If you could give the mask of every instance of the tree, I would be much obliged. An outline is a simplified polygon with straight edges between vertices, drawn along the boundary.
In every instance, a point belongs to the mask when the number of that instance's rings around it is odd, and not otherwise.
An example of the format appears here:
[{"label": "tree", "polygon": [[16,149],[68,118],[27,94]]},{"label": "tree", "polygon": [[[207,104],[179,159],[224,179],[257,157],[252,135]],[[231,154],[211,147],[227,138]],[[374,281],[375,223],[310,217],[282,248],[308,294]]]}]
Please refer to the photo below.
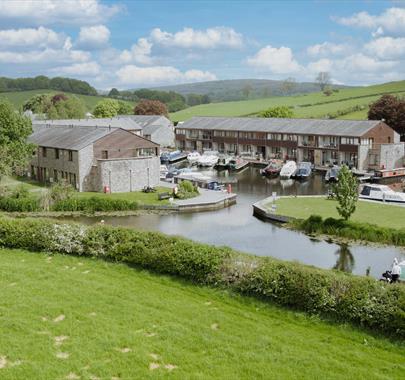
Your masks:
[{"label": "tree", "polygon": [[289,107],[285,106],[275,106],[277,107],[273,107],[261,112],[259,115],[260,117],[269,118],[291,118],[294,116],[293,112]]},{"label": "tree", "polygon": [[119,105],[118,111],[118,115],[128,115],[133,114],[133,106],[132,106],[127,102],[122,101],[118,101],[118,107]]},{"label": "tree", "polygon": [[134,114],[137,115],[163,115],[167,117],[168,117],[168,110],[165,104],[160,101],[156,100],[148,100],[144,99],[139,102],[134,109]]},{"label": "tree", "polygon": [[292,92],[296,87],[297,86],[296,79],[292,77],[289,77],[282,82],[281,89],[284,95],[287,95],[292,93]]},{"label": "tree", "polygon": [[30,119],[16,112],[13,108],[11,104],[4,100],[0,100],[0,176],[13,174],[18,172],[25,168],[31,156],[35,146],[27,142],[27,139],[32,132],[32,125]]},{"label": "tree", "polygon": [[96,118],[109,118],[117,116],[120,109],[120,105],[117,100],[111,99],[105,99],[99,102],[98,102],[95,108],[93,113]]},{"label": "tree", "polygon": [[373,120],[380,120],[384,119],[386,123],[398,133],[399,133],[401,137],[401,141],[405,141],[405,100],[395,96],[391,95],[384,95],[373,103],[370,106],[368,113],[368,119]]},{"label": "tree", "polygon": [[338,203],[337,210],[339,214],[344,220],[348,220],[354,212],[356,208],[356,203],[358,199],[358,182],[356,178],[347,166],[343,165],[339,173],[338,178],[338,182],[334,189]]},{"label": "tree", "polygon": [[329,72],[319,72],[315,80],[319,85],[321,89],[321,91],[324,91],[325,87],[329,85],[331,81],[331,77]]},{"label": "tree", "polygon": [[326,86],[323,91],[324,95],[329,96],[331,96],[333,92],[332,88],[330,86]]},{"label": "tree", "polygon": [[109,97],[116,97],[120,96],[120,91],[119,93],[118,89],[114,88],[112,88],[108,94]]},{"label": "tree", "polygon": [[253,89],[251,85],[249,84],[245,85],[242,89],[242,93],[245,98],[248,99],[250,94]]}]

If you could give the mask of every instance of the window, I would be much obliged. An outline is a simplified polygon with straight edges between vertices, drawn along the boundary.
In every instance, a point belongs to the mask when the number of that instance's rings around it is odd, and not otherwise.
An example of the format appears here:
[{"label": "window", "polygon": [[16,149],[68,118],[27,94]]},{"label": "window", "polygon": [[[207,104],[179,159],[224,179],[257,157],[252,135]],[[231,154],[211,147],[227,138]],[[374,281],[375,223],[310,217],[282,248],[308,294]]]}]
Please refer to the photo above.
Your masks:
[{"label": "window", "polygon": [[359,143],[359,139],[357,138],[349,138],[343,137],[341,138],[341,142],[342,144],[353,145],[357,145]]},{"label": "window", "polygon": [[388,143],[391,143],[391,138],[392,137],[388,136]]},{"label": "window", "polygon": [[101,153],[102,160],[103,159],[108,159],[108,152],[107,150],[103,150]]},{"label": "window", "polygon": [[55,148],[55,159],[59,159],[59,149]]},{"label": "window", "polygon": [[68,153],[68,157],[69,161],[73,161],[73,151],[69,150]]},{"label": "window", "polygon": [[43,157],[47,157],[47,148],[46,147],[42,147],[42,155]]}]

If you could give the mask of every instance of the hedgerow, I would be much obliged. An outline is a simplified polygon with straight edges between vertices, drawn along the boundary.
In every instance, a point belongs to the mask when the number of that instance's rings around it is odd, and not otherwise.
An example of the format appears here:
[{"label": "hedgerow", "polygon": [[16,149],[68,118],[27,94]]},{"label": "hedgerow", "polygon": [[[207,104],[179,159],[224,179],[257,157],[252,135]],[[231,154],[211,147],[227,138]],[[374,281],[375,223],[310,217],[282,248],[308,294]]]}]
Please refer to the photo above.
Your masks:
[{"label": "hedgerow", "polygon": [[117,211],[134,210],[138,209],[139,205],[136,201],[131,201],[120,199],[114,199],[95,197],[91,197],[89,198],[72,198],[59,201],[54,204],[52,208],[53,211],[81,211],[89,213],[99,212],[104,211]]},{"label": "hedgerow", "polygon": [[335,271],[321,269],[275,259],[239,253],[228,248],[215,247],[153,232],[140,232],[129,229],[101,225],[93,226],[57,223],[52,221],[37,219],[14,219],[2,217],[0,221],[0,247],[6,247],[96,257],[111,261],[121,262],[158,272],[174,275],[202,284],[224,286],[244,294],[253,295],[310,313],[333,318],[338,321],[349,322],[387,333],[394,333],[398,337],[405,338],[405,288],[402,284],[394,285],[384,284],[368,277],[355,276]]}]

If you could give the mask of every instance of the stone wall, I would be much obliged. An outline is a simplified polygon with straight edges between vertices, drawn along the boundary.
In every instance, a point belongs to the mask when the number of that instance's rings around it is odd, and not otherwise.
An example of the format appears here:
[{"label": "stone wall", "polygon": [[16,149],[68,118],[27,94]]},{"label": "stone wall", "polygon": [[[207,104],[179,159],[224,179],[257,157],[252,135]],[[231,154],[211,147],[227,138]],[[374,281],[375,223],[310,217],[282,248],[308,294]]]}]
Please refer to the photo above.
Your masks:
[{"label": "stone wall", "polygon": [[93,165],[96,165],[96,161],[94,159],[93,149],[93,145],[89,145],[78,152],[79,156],[79,191],[92,191],[93,187],[94,187],[93,182],[93,178],[92,178],[94,171],[92,171]]},{"label": "stone wall", "polygon": [[392,169],[402,167],[404,166],[405,147],[405,143],[397,143],[395,144],[381,144],[380,149],[380,164],[384,166],[385,169]]},{"label": "stone wall", "polygon": [[142,158],[131,158],[123,159],[101,160],[97,160],[97,169],[93,184],[93,191],[103,191],[104,187],[108,186],[112,193],[119,192],[139,191],[145,186],[156,186],[159,184],[160,170],[160,161],[159,157],[146,157]]}]

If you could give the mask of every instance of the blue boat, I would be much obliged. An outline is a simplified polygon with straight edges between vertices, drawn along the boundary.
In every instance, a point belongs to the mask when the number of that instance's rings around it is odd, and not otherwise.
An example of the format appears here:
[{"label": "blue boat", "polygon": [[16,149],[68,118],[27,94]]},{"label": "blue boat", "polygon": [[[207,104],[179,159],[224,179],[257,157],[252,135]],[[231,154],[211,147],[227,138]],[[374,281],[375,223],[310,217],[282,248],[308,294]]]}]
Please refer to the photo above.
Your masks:
[{"label": "blue boat", "polygon": [[161,163],[172,163],[177,162],[183,160],[187,158],[187,153],[176,150],[178,151],[168,152],[162,152],[160,156],[160,159]]}]

